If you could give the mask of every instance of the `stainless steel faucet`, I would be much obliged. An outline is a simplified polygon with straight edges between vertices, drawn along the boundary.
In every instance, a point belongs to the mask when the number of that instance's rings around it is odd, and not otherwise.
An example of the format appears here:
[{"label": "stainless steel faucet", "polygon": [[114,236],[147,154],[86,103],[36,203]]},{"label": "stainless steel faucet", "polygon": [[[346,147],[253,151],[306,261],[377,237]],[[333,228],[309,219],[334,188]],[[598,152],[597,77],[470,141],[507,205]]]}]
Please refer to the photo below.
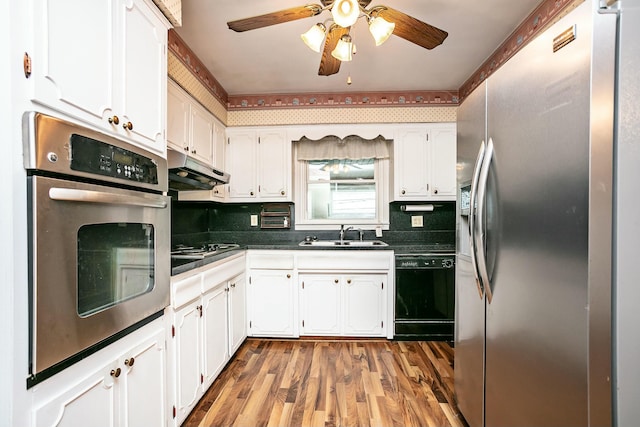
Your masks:
[{"label": "stainless steel faucet", "polygon": [[354,227],[350,226],[345,229],[343,224],[341,226],[339,234],[339,238],[341,242],[342,241],[344,240],[344,234],[348,231],[354,229],[352,228]]}]

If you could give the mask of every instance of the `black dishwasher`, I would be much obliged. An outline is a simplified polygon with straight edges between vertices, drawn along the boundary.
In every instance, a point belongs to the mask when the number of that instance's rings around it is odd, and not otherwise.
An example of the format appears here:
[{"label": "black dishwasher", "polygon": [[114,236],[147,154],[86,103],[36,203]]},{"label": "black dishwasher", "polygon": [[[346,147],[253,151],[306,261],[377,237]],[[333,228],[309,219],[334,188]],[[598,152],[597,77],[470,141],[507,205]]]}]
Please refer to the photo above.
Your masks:
[{"label": "black dishwasher", "polygon": [[453,341],[454,335],[455,289],[455,254],[395,254],[395,275],[396,279],[395,306],[394,339],[401,340],[422,340]]}]

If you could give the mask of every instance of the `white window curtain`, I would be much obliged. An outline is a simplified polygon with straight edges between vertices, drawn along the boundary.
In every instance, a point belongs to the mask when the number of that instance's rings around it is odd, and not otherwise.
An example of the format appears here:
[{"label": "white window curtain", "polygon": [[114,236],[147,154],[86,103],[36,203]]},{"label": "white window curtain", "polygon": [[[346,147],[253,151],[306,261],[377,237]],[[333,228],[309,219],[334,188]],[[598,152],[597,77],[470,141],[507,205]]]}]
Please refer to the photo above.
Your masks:
[{"label": "white window curtain", "polygon": [[294,141],[297,145],[297,160],[302,161],[337,159],[359,160],[364,159],[388,159],[390,156],[389,141],[380,135],[373,139],[368,140],[356,135],[353,135],[342,138],[331,135],[317,140],[313,140],[303,137],[298,141]]}]

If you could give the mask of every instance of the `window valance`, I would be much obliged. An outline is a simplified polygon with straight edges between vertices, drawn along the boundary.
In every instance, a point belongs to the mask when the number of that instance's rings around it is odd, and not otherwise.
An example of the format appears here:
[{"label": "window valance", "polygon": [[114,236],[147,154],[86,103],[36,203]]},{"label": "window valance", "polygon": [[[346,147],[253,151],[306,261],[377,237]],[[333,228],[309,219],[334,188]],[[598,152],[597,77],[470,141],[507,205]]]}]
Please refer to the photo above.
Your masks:
[{"label": "window valance", "polygon": [[390,157],[389,141],[380,135],[372,139],[365,139],[356,135],[352,135],[341,138],[331,135],[317,140],[312,140],[304,136],[295,142],[297,147],[297,159],[305,161],[316,160],[341,159],[357,160],[364,159],[386,159]]}]

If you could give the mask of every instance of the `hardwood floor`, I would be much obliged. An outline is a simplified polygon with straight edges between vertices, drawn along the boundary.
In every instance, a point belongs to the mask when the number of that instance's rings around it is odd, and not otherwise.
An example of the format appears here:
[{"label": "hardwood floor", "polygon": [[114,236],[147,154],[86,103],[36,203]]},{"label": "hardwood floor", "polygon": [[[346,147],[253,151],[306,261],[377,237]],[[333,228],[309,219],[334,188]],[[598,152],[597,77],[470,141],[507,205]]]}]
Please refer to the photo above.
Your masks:
[{"label": "hardwood floor", "polygon": [[467,426],[456,407],[453,395],[453,349],[445,342],[366,340],[268,340],[248,339],[243,345],[184,423],[183,427],[208,426],[415,426],[426,427]]}]

